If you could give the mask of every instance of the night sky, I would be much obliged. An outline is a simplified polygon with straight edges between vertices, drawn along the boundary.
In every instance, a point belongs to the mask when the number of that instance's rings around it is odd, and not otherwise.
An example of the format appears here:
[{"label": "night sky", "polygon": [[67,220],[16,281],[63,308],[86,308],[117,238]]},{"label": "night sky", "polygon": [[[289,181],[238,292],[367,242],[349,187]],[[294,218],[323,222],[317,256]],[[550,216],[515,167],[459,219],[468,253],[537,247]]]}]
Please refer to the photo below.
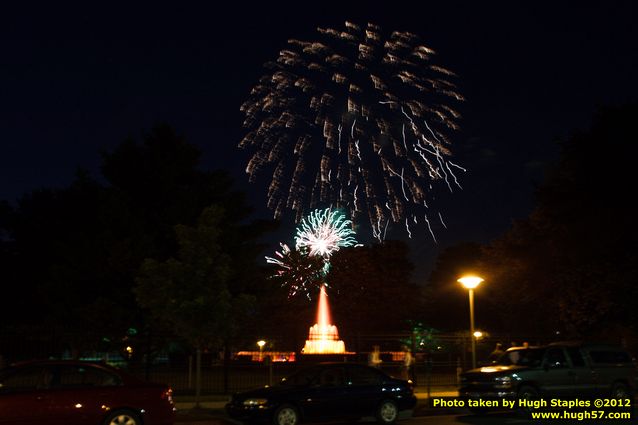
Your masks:
[{"label": "night sky", "polygon": [[[204,152],[204,169],[227,168],[237,180],[238,187],[247,191],[257,217],[267,217],[264,184],[250,185],[243,171],[247,155],[235,147],[244,133],[239,107],[264,71],[262,63],[274,59],[290,38],[313,40],[317,26],[341,28],[346,19],[362,25],[372,21],[386,30],[412,31],[439,54],[436,62],[454,71],[466,102],[460,106],[462,130],[453,135],[454,161],[469,169],[460,179],[463,189],[436,199],[448,229],[438,228],[436,245],[424,228],[410,242],[414,261],[421,264],[415,278],[422,282],[437,251],[459,241],[487,242],[507,229],[514,219],[524,217],[532,208],[534,186],[541,181],[545,167],[558,157],[558,140],[588,126],[597,107],[638,100],[636,76],[637,7],[631,1],[559,4],[552,2],[383,2],[383,6],[345,1],[336,3],[229,2],[223,6],[179,2],[169,7],[149,3],[145,6],[84,3],[82,7],[30,6],[22,10],[3,9],[0,15],[0,199],[11,200],[38,187],[64,187],[71,182],[78,166],[88,169],[98,178],[101,150],[110,150],[128,136],[138,139],[155,124],[165,121]],[[293,224],[289,218],[272,240],[292,242]],[[388,237],[405,239],[405,231],[397,226]]]}]

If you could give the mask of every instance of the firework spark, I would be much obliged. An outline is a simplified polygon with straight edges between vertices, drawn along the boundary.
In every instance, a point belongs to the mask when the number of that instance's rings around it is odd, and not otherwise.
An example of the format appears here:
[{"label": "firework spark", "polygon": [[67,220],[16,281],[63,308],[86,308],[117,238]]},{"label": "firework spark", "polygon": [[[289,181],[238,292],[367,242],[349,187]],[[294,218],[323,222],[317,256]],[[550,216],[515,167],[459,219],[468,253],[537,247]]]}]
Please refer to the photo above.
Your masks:
[{"label": "firework spark", "polygon": [[268,205],[279,218],[285,209],[294,210],[297,222],[310,210],[322,204],[348,210],[353,221],[366,214],[377,238],[382,239],[388,224],[424,216],[432,181],[441,181],[450,189],[458,182],[453,170],[465,170],[447,160],[450,155],[448,133],[458,128],[459,113],[448,104],[463,100],[452,80],[455,76],[452,72],[432,62],[435,52],[421,43],[416,35],[406,32],[383,33],[380,27],[369,23],[365,29],[347,21],[343,30],[318,28],[317,41],[311,42],[291,39],[275,61],[265,64],[270,72],[261,78],[241,108],[245,115],[244,126],[249,130],[238,146],[252,152],[246,168],[252,182],[260,172],[271,176],[268,188]]}]

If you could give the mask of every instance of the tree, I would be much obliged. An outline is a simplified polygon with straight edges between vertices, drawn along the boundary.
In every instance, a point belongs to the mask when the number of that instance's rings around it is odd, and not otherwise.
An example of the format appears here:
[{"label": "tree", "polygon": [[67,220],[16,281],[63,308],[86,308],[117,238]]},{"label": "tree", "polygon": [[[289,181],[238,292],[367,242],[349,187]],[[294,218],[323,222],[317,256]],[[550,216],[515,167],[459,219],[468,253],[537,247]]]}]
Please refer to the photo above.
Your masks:
[{"label": "tree", "polygon": [[409,259],[407,245],[399,241],[386,241],[383,243],[370,246],[341,249],[331,256],[331,269],[327,279],[330,286],[329,294],[332,307],[340,328],[346,333],[353,334],[361,333],[400,332],[406,328],[407,320],[419,315],[419,288],[410,281],[413,266]]},{"label": "tree", "polygon": [[634,223],[638,210],[635,203],[629,202],[630,192],[637,182],[634,164],[637,152],[638,130],[635,125],[638,115],[638,104],[602,109],[595,117],[591,128],[587,131],[575,133],[563,144],[560,159],[549,171],[545,180],[537,192],[536,207],[529,217],[516,223],[506,234],[494,241],[486,249],[487,262],[498,277],[501,301],[514,309],[528,305],[527,311],[534,310],[535,315],[522,317],[549,332],[559,326],[570,334],[576,336],[630,335],[634,333],[638,322],[635,304],[638,288],[634,284],[638,259],[637,231]]},{"label": "tree", "polygon": [[219,206],[213,206],[204,210],[195,228],[179,224],[175,229],[178,246],[177,256],[162,262],[152,259],[145,260],[141,267],[135,290],[138,302],[143,307],[148,309],[152,318],[172,331],[172,333],[185,339],[197,349],[196,394],[196,402],[198,404],[201,386],[201,352],[203,348],[213,348],[224,347],[224,351],[228,353],[230,341],[237,335],[242,323],[250,320],[255,301],[254,297],[243,293],[233,294],[229,288],[229,279],[232,274],[230,257],[224,250],[221,239],[227,213]]},{"label": "tree", "polygon": [[230,176],[225,171],[203,171],[199,167],[200,152],[165,124],[152,129],[140,143],[130,139],[103,155],[103,184],[81,170],[69,188],[36,190],[23,196],[14,208],[6,203],[0,205],[1,262],[8,263],[3,283],[25,301],[20,306],[9,302],[1,325],[9,328],[29,324],[31,333],[38,329],[57,340],[67,337],[76,350],[94,349],[98,340],[120,342],[130,328],[138,329],[140,337],[165,332],[146,318],[136,303],[133,291],[136,276],[144,259],[153,258],[160,262],[177,255],[176,225],[195,226],[204,208],[214,205],[232,213],[225,216],[219,239],[229,257],[228,289],[232,296],[253,291],[265,277],[255,260],[262,248],[258,239],[275,225],[271,222],[249,220],[251,211],[242,194],[234,189]]},{"label": "tree", "polygon": [[219,347],[235,334],[239,321],[248,318],[255,297],[244,294],[233,296],[228,285],[231,274],[231,260],[220,243],[221,230],[224,224],[224,211],[217,205],[204,210],[196,227],[179,225],[175,228],[178,246],[177,256],[163,261],[152,259],[145,260],[141,267],[135,290],[138,302],[141,306],[149,311],[153,319],[171,329],[173,333],[186,339],[196,348]]},{"label": "tree", "polygon": [[112,241],[99,213],[106,195],[106,190],[85,172],[80,170],[70,187],[63,189],[40,189],[22,197],[10,215],[8,226],[10,252],[4,253],[11,256],[15,262],[13,280],[7,283],[16,291],[25,293],[19,298],[26,301],[7,320],[6,324],[45,328],[49,333],[56,332],[59,338],[76,350],[94,348],[94,342],[99,340],[101,336],[122,333],[135,320],[136,302],[117,286],[113,270],[105,260]]}]

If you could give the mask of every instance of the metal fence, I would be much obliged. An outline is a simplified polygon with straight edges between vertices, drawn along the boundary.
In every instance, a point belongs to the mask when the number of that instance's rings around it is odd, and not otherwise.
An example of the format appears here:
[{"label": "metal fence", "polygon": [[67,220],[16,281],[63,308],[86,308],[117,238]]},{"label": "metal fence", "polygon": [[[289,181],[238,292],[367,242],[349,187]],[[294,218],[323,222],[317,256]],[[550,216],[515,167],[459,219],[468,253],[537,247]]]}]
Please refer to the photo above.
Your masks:
[{"label": "metal fence", "polygon": [[[62,341],[69,340],[63,335],[50,333],[0,332],[0,365],[35,358],[78,358],[90,360],[103,360],[126,369],[131,373],[147,380],[170,384],[177,395],[196,393],[197,373],[195,363],[195,352],[182,348],[177,356],[171,354],[169,345],[164,349],[156,342],[146,339],[147,345],[139,344],[134,346],[138,361],[131,361],[122,350],[114,352],[102,352],[95,349],[79,353],[69,349]],[[467,331],[436,335],[436,344],[425,349],[420,347],[412,334],[370,335],[344,336],[349,349],[355,351],[345,360],[350,362],[367,363],[368,355],[375,345],[380,347],[382,362],[379,368],[391,375],[404,378],[400,351],[408,346],[415,354],[415,362],[409,375],[417,387],[428,389],[457,386],[459,373],[471,367],[471,345]],[[221,353],[208,352],[202,358],[199,382],[201,394],[225,394],[275,383],[307,364],[300,356],[293,362],[257,362],[238,357],[224,362]],[[502,342],[505,348],[513,344],[524,344],[537,345],[550,342],[554,339],[534,336],[489,335],[476,341],[476,356],[478,365],[485,361],[497,343]],[[144,349],[152,345],[154,349],[151,356]],[[165,335],[157,341],[168,341]]]}]

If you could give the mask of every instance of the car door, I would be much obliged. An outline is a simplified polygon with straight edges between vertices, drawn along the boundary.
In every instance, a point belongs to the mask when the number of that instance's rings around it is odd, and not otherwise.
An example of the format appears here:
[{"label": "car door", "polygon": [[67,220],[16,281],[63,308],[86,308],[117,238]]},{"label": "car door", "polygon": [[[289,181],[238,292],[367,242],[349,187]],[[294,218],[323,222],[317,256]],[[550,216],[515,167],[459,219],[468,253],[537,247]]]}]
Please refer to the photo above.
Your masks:
[{"label": "car door", "polygon": [[0,425],[40,425],[50,423],[47,406],[49,402],[48,393],[48,377],[44,368],[39,366],[28,366],[23,368],[8,370],[0,377]]},{"label": "car door", "polygon": [[109,406],[113,398],[112,392],[115,387],[104,384],[118,377],[111,377],[110,373],[91,365],[74,364],[55,365],[54,368],[48,407],[52,417],[59,418],[57,423],[68,425],[82,425],[92,423],[99,423],[102,417],[107,413],[104,406]]},{"label": "car door", "polygon": [[350,365],[348,368],[348,379],[346,385],[346,396],[349,401],[352,410],[355,416],[368,416],[373,414],[384,396],[383,391],[383,375],[378,370],[360,365]]},{"label": "car door", "polygon": [[573,392],[569,395],[576,397],[588,397],[594,395],[596,391],[597,381],[594,371],[587,363],[580,347],[576,346],[565,347],[572,367],[571,370],[574,382]]},{"label": "car door", "polygon": [[619,381],[632,383],[635,382],[635,367],[629,353],[622,349],[617,347],[593,346],[587,348],[587,358],[589,359],[596,382],[596,391],[598,395],[608,396],[614,383]]},{"label": "car door", "polygon": [[317,419],[329,419],[350,416],[352,408],[345,397],[345,370],[344,366],[331,366],[323,369],[318,373],[316,382],[309,388],[307,397],[304,404],[304,413],[308,418]]},{"label": "car door", "polygon": [[567,396],[573,391],[574,385],[574,374],[569,364],[563,347],[551,347],[546,350],[543,363],[544,371],[540,373],[541,390],[548,395],[556,397]]}]

